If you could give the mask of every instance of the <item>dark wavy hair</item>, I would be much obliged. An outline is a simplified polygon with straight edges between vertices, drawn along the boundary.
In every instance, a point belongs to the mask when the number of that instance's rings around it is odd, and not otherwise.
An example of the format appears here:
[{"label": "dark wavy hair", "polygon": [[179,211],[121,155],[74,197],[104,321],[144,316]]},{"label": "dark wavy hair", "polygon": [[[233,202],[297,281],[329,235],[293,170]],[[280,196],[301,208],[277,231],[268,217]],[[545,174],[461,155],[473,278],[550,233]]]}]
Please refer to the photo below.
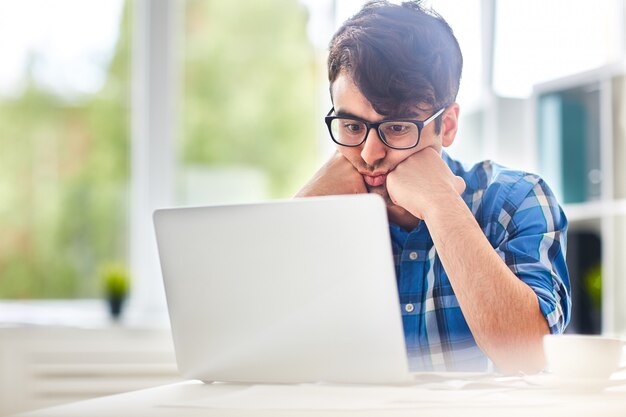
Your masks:
[{"label": "dark wavy hair", "polygon": [[[417,105],[426,104],[432,106],[433,111],[453,103],[458,92],[462,69],[462,56],[458,42],[446,21],[434,11],[424,9],[419,1],[406,1],[399,6],[385,1],[370,1],[361,10],[345,22],[334,35],[329,44],[328,73],[331,86],[341,72],[347,73],[378,114],[398,117],[408,116]],[[436,129],[440,129],[440,118],[437,118]]]}]

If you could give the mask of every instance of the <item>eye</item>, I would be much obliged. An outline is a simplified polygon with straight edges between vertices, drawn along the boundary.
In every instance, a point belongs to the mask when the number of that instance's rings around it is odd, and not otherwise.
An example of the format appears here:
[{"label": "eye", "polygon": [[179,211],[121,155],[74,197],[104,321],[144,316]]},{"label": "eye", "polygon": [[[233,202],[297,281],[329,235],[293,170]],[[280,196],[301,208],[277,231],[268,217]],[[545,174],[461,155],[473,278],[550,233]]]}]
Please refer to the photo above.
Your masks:
[{"label": "eye", "polygon": [[345,120],[343,123],[343,130],[344,130],[348,133],[353,134],[357,134],[361,132],[362,132],[363,128],[362,124],[352,120]]},{"label": "eye", "polygon": [[400,133],[404,132],[408,130],[408,126],[404,125],[397,124],[389,126],[389,129],[394,133]]},{"label": "eye", "polygon": [[406,135],[412,133],[415,129],[415,125],[409,123],[395,122],[391,122],[383,125],[383,132],[386,136],[390,136],[395,137]]}]

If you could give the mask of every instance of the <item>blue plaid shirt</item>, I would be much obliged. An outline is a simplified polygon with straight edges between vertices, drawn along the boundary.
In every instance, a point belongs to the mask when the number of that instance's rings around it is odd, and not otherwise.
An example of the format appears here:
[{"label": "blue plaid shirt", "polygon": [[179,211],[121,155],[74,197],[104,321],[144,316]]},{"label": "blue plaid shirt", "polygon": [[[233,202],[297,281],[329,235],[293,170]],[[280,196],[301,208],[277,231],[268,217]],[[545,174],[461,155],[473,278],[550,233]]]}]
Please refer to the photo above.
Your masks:
[{"label": "blue plaid shirt", "polygon": [[[552,333],[562,333],[569,320],[571,304],[570,284],[565,259],[567,220],[552,192],[541,178],[535,175],[507,169],[488,160],[467,168],[443,152],[443,159],[454,173],[466,181],[466,189],[462,196],[492,246],[516,276],[530,286],[537,296],[540,308]],[[491,363],[475,342],[446,273],[438,256],[425,222],[421,222],[416,228],[409,232],[394,224],[390,224],[390,228],[403,321],[410,366],[413,371],[484,371],[489,369]]]}]

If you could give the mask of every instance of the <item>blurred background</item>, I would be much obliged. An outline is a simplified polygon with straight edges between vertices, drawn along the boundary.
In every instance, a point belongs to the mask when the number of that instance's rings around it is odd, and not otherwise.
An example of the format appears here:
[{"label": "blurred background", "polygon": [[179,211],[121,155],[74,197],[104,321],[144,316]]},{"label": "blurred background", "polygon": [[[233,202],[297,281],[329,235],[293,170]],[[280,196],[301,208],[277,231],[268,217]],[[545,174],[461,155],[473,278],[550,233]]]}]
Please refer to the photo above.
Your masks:
[{"label": "blurred background", "polygon": [[[177,379],[151,219],[154,208],[290,198],[334,149],[322,121],[330,106],[326,70],[327,43],[339,24],[361,7],[361,0],[21,0],[0,0],[0,413],[117,392]],[[458,101],[461,107],[460,131],[449,154],[467,163],[488,159],[543,175],[561,200],[571,225],[568,252],[575,306],[569,332],[626,335],[626,94],[625,0],[527,0],[425,0],[450,23],[458,38],[466,61]],[[123,300],[121,314],[111,313],[109,299]]]}]

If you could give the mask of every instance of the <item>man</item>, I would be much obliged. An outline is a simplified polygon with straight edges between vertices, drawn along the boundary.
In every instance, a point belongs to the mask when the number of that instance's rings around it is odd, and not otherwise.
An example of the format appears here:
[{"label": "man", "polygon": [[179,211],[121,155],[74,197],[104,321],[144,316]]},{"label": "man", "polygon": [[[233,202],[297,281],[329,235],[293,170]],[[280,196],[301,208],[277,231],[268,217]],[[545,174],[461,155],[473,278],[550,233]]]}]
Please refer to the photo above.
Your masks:
[{"label": "man", "polygon": [[468,168],[449,157],[441,148],[452,145],[458,130],[459,106],[455,101],[461,77],[462,57],[458,43],[447,23],[438,15],[414,1],[396,5],[383,1],[367,3],[361,11],[344,23],[331,40],[328,67],[332,108],[326,119],[331,138],[337,145],[337,151],[296,196],[308,196],[375,192],[386,199],[405,334],[410,364],[413,370],[488,370],[491,362],[502,372],[540,371],[544,365],[542,338],[545,334],[562,332],[568,324],[571,304],[569,280],[565,262],[566,219],[548,186],[536,175],[510,170],[489,161]]}]

